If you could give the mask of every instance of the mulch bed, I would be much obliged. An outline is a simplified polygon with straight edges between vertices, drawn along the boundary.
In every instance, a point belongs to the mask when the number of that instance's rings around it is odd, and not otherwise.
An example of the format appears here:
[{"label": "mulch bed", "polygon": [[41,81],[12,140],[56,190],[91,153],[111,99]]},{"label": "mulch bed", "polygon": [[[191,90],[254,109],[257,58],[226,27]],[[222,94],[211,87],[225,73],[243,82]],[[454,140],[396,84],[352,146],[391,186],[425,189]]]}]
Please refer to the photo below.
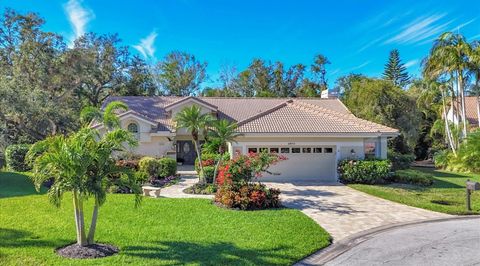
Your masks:
[{"label": "mulch bed", "polygon": [[81,246],[75,243],[70,245],[59,248],[55,251],[60,256],[68,258],[85,259],[89,259],[100,258],[110,256],[115,254],[119,252],[118,248],[114,246],[106,244],[96,244],[85,246]]}]

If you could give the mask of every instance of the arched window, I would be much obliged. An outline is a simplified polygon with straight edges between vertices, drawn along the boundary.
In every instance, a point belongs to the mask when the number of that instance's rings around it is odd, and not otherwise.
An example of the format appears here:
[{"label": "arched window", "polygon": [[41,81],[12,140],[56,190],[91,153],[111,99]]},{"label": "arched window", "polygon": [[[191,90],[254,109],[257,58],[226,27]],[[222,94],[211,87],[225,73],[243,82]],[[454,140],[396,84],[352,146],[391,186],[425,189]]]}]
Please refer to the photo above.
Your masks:
[{"label": "arched window", "polygon": [[132,122],[133,123],[128,124],[127,129],[130,133],[131,133],[137,138],[139,137],[139,133],[138,126],[137,124]]}]

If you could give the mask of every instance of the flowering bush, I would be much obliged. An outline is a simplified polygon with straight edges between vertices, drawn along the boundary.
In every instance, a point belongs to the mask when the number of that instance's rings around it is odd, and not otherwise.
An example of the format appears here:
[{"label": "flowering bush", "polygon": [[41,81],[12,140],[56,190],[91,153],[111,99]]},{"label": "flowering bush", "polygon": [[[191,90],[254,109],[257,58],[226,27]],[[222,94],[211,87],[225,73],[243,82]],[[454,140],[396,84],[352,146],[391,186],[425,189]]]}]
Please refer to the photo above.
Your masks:
[{"label": "flowering bush", "polygon": [[249,182],[256,178],[261,177],[263,172],[268,172],[268,168],[273,165],[279,162],[287,159],[285,156],[271,153],[262,152],[260,153],[250,153],[247,155],[240,155],[226,162],[219,170],[217,178],[217,183],[221,185],[227,183],[227,184],[243,182]]},{"label": "flowering bush", "polygon": [[226,184],[220,187],[215,195],[215,202],[229,208],[235,208],[243,210],[250,210],[272,208],[277,208],[281,206],[279,198],[280,191],[277,189],[268,189],[265,185],[258,183],[238,183],[234,184]]}]

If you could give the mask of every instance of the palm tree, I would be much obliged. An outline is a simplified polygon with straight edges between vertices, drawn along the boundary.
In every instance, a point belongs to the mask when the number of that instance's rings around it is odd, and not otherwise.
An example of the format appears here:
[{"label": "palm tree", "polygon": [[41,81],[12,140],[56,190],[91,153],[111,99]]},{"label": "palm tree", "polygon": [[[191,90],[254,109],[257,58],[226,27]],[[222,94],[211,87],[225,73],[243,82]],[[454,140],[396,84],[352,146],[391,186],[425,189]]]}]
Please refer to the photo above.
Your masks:
[{"label": "palm tree", "polygon": [[125,103],[118,101],[113,101],[106,106],[103,111],[93,106],[89,106],[82,109],[80,116],[82,123],[86,125],[94,121],[102,122],[107,130],[111,130],[114,128],[120,128],[120,121],[117,116],[118,112],[123,111],[127,111],[128,107]]},{"label": "palm tree", "polygon": [[424,63],[424,75],[432,79],[437,79],[443,76],[448,75],[451,81],[455,81],[457,91],[456,95],[460,98],[460,108],[463,127],[462,131],[463,135],[462,137],[465,138],[467,134],[467,123],[465,105],[465,92],[464,87],[465,76],[469,65],[468,58],[471,48],[464,36],[450,32],[445,32],[435,42],[430,52],[429,56]]},{"label": "palm tree", "polygon": [[[136,139],[127,131],[114,126],[120,124],[118,117],[111,117],[103,120],[108,121],[111,129],[101,136],[97,130],[85,126],[70,136],[57,135],[38,142],[33,145],[27,154],[27,160],[33,164],[33,180],[37,191],[46,180],[53,179],[53,183],[47,194],[52,204],[59,207],[64,192],[72,192],[78,245],[84,246],[93,244],[98,216],[99,208],[106,201],[106,192],[109,185],[108,178],[122,174],[125,185],[130,187],[136,196],[136,206],[140,201],[140,189],[133,176],[129,170],[116,166],[112,153],[125,150],[125,143],[129,146],[137,145]],[[88,197],[94,197],[94,206],[88,236],[85,230],[84,203]],[[111,112],[103,112],[107,115]]]},{"label": "palm tree", "polygon": [[187,107],[183,108],[180,112],[176,114],[174,120],[176,123],[176,129],[184,128],[190,132],[192,137],[199,164],[198,166],[200,170],[199,179],[200,182],[205,182],[205,180],[202,163],[200,144],[200,133],[203,133],[204,137],[206,136],[207,129],[214,119],[210,114],[201,112],[201,108],[195,105],[190,106],[192,107]]},{"label": "palm tree", "polygon": [[236,132],[237,124],[229,122],[228,120],[223,119],[217,121],[213,124],[212,131],[209,132],[211,138],[217,140],[219,144],[218,152],[220,156],[215,166],[213,178],[213,182],[214,182],[217,174],[218,168],[222,161],[225,151],[225,147],[228,142],[233,143],[231,142],[236,142],[235,139],[242,134]]}]

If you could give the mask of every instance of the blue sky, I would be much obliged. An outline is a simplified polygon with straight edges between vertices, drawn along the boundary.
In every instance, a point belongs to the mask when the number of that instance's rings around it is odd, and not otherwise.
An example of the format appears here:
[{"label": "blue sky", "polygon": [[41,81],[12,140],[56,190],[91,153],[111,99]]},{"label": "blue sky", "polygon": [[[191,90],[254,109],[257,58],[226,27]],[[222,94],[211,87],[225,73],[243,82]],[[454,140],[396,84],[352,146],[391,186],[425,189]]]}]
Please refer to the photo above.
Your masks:
[{"label": "blue sky", "polygon": [[397,48],[410,73],[419,76],[419,62],[426,56],[434,38],[444,31],[459,31],[469,39],[480,39],[480,4],[479,0],[447,1],[440,0],[430,1],[301,1],[199,1],[189,0],[155,1],[118,1],[68,0],[61,1],[15,0],[1,0],[0,8],[11,7],[21,12],[32,11],[37,12],[46,19],[45,30],[61,33],[68,40],[89,31],[100,33],[118,33],[126,46],[131,48],[132,53],[139,53],[152,63],[174,49],[193,53],[197,58],[208,62],[209,83],[215,83],[218,71],[222,65],[234,65],[241,71],[255,58],[284,62],[287,66],[298,63],[310,64],[314,55],[320,53],[328,57],[331,62],[327,69],[329,83],[333,84],[337,77],[353,72],[373,76],[380,76],[390,50]]}]

